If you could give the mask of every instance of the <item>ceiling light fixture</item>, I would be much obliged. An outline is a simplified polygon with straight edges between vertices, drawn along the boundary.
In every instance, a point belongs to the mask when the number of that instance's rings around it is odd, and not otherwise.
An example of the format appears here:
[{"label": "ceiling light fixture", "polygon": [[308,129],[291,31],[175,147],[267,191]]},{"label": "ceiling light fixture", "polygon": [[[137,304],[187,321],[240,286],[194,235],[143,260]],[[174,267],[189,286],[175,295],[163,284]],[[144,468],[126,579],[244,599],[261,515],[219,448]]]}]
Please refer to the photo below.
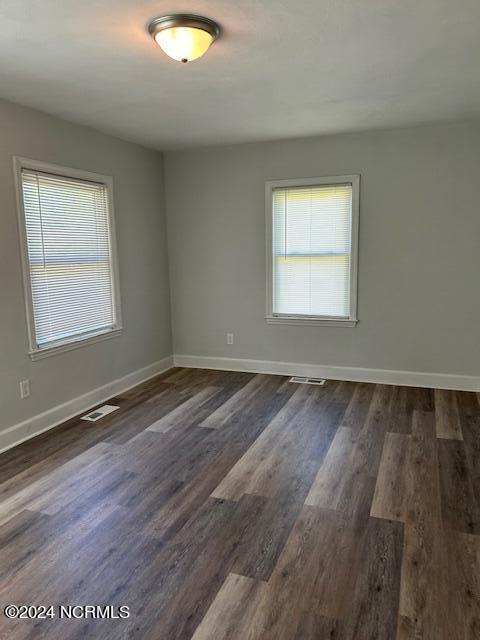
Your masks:
[{"label": "ceiling light fixture", "polygon": [[152,20],[148,27],[149,32],[164,52],[173,59],[186,63],[196,59],[204,55],[212,43],[220,35],[220,27],[213,21],[204,17],[186,14],[176,14],[156,18]]}]

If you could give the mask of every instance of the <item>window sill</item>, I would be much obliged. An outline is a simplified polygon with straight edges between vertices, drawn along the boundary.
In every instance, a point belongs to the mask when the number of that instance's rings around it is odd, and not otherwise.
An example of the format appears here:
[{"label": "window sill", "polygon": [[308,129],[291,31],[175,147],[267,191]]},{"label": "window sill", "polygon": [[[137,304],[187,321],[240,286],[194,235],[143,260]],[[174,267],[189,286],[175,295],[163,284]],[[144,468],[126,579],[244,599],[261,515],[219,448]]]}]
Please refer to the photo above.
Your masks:
[{"label": "window sill", "polygon": [[305,317],[294,316],[266,316],[266,322],[269,324],[302,325],[307,326],[320,326],[343,327],[347,328],[356,326],[358,320],[349,318],[342,319],[338,318]]},{"label": "window sill", "polygon": [[118,337],[122,334],[122,328],[118,328],[106,331],[83,338],[60,344],[42,349],[37,349],[29,351],[30,360],[36,361],[48,357],[54,356],[61,353],[69,351],[101,341]]}]

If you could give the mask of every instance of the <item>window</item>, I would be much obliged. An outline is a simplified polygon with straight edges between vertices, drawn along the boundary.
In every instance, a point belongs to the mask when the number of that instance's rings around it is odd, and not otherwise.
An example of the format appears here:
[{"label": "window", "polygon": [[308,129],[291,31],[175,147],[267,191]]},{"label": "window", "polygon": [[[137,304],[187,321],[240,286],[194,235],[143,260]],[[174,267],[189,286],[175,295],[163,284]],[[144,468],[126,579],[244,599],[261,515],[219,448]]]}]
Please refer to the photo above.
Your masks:
[{"label": "window", "polygon": [[121,326],[112,206],[112,178],[16,158],[15,163],[17,183],[20,233],[21,237],[28,326],[31,358],[35,359],[103,338],[119,334]]},{"label": "window", "polygon": [[326,324],[344,326],[354,326],[356,322],[356,290],[358,227],[359,175],[299,180],[272,181],[266,184],[267,264],[267,322],[290,324]]}]

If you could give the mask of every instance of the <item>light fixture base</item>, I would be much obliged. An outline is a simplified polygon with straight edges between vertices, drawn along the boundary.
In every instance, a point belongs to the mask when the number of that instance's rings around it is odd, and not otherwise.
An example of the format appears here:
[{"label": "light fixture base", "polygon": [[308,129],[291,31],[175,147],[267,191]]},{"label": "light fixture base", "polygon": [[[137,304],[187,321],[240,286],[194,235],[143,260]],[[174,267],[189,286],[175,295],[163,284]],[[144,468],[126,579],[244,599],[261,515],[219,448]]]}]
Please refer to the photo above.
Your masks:
[{"label": "light fixture base", "polygon": [[148,24],[148,30],[153,39],[161,31],[172,28],[179,27],[187,27],[196,29],[200,29],[209,33],[212,37],[212,42],[218,38],[220,34],[220,28],[218,24],[211,19],[201,16],[190,14],[173,14],[155,18]]}]

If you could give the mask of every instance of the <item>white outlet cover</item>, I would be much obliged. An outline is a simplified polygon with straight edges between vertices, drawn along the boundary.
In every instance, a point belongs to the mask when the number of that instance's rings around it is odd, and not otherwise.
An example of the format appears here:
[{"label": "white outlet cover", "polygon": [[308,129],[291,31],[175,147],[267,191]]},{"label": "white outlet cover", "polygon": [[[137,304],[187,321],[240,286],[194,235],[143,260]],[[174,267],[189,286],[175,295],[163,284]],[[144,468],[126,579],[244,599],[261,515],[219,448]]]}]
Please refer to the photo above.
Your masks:
[{"label": "white outlet cover", "polygon": [[30,383],[28,379],[20,382],[20,394],[22,399],[24,399],[30,396]]}]

